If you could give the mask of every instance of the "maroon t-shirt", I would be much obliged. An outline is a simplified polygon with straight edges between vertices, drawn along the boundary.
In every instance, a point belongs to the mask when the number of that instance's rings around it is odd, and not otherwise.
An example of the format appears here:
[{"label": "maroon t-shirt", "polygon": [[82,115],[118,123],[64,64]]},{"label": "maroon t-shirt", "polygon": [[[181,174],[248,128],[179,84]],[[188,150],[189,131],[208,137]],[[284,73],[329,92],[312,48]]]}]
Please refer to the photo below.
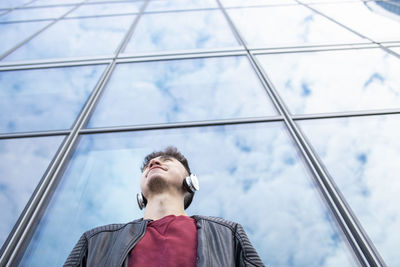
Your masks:
[{"label": "maroon t-shirt", "polygon": [[132,250],[129,256],[129,267],[158,267],[162,266],[169,267],[175,266],[192,267],[196,266],[197,248],[197,232],[195,219],[185,216],[168,215],[158,220],[149,222],[144,236],[136,245]]}]

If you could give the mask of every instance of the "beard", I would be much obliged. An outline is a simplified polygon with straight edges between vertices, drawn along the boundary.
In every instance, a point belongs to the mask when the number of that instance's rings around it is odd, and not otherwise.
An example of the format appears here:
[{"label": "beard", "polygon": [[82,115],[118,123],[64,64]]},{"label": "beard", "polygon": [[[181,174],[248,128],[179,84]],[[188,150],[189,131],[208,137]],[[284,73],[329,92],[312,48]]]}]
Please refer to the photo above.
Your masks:
[{"label": "beard", "polygon": [[163,193],[168,188],[168,184],[167,183],[163,178],[159,176],[154,176],[156,177],[151,178],[148,183],[148,188],[151,193],[156,194]]}]

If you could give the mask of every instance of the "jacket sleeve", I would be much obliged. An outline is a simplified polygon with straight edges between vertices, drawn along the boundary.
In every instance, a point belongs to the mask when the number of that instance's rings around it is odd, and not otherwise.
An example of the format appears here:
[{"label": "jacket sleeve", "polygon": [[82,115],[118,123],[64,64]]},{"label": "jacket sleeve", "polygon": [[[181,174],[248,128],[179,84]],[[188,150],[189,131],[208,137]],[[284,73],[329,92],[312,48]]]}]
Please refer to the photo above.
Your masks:
[{"label": "jacket sleeve", "polygon": [[63,266],[66,267],[86,267],[86,263],[88,247],[88,242],[85,234],[83,234],[78,241],[69,255],[66,261]]},{"label": "jacket sleeve", "polygon": [[244,229],[243,228],[240,224],[237,224],[235,235],[236,235],[236,239],[238,240],[236,249],[237,253],[236,258],[237,258],[237,262],[236,266],[245,267],[253,267],[255,266],[260,267],[265,266],[261,260],[255,249],[252,245],[246,234]]}]

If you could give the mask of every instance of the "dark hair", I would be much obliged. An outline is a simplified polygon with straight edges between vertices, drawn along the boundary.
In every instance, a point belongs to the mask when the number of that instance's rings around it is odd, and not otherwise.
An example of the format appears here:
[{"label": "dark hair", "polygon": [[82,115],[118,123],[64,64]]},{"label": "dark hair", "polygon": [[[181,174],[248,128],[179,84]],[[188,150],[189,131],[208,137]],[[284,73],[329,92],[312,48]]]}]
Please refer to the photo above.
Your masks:
[{"label": "dark hair", "polygon": [[[187,160],[184,155],[180,153],[176,147],[172,146],[169,146],[162,151],[155,151],[149,154],[144,158],[141,169],[142,173],[144,169],[149,163],[153,158],[160,157],[172,157],[179,161],[184,167],[190,176],[191,172],[191,171]],[[185,209],[189,207],[193,199],[194,195],[194,193],[192,193],[188,192],[184,197],[184,207]]]}]

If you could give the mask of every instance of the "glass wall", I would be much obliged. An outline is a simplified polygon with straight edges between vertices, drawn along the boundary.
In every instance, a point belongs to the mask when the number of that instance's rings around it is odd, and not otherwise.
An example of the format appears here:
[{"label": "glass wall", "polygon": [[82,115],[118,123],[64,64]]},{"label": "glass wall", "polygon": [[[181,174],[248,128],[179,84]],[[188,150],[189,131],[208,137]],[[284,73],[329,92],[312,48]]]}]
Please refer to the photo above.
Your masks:
[{"label": "glass wall", "polygon": [[400,246],[398,235],[400,210],[396,205],[400,188],[396,178],[399,146],[396,134],[400,124],[400,78],[400,16],[395,1],[321,0],[118,0],[21,0],[0,2],[0,36],[4,37],[0,49],[0,197],[2,218],[0,222],[1,265],[41,266],[62,265],[80,235],[85,231],[104,224],[129,222],[144,215],[137,207],[135,196],[139,189],[140,167],[143,157],[150,152],[174,145],[186,155],[193,171],[198,175],[201,187],[187,213],[216,216],[241,223],[265,264],[269,266],[319,266],[400,265],[395,249]]}]

